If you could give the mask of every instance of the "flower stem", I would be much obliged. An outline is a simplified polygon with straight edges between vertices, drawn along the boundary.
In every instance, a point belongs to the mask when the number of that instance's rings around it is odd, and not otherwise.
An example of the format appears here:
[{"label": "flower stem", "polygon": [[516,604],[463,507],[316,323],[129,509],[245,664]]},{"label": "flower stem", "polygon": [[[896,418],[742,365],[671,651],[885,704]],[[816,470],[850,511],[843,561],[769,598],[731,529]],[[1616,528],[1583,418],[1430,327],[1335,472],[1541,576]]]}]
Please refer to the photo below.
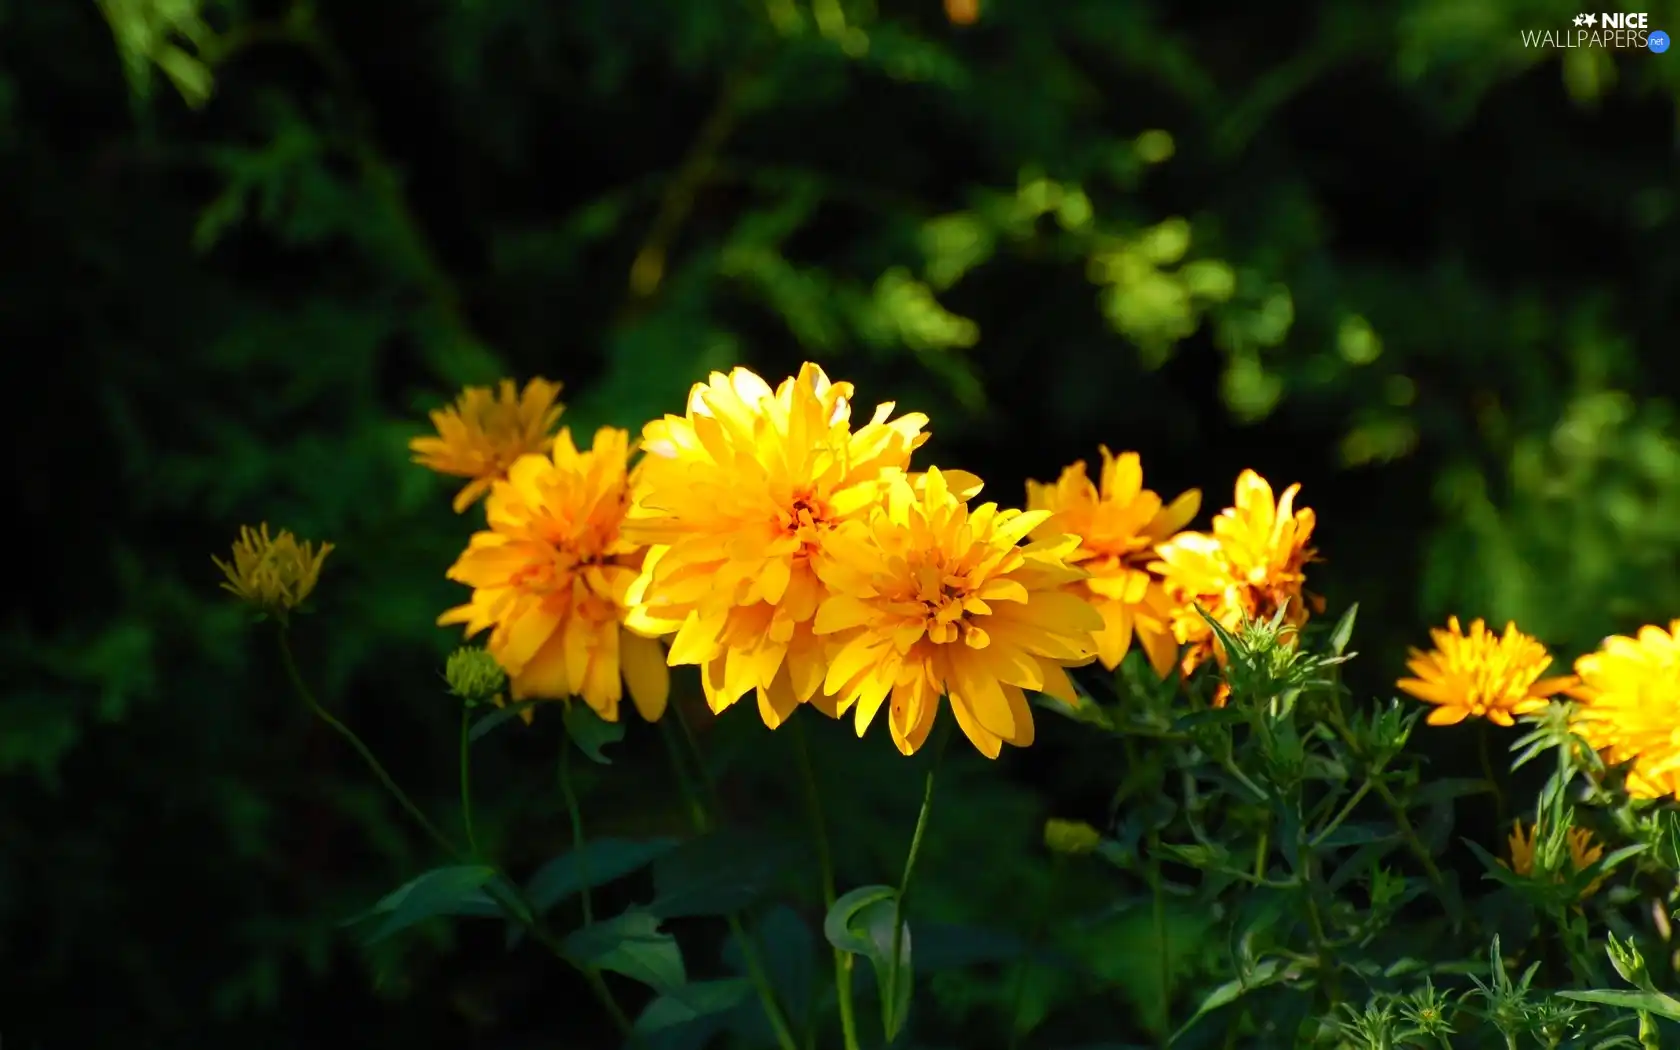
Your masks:
[{"label": "flower stem", "polygon": [[[515,884],[496,869],[497,877],[486,884],[486,891],[503,906],[504,911],[558,958],[581,974],[620,1034],[639,1047],[643,1042],[596,969],[578,962],[543,924]],[[283,624],[277,635],[283,665],[293,689],[315,715],[332,728],[350,744],[382,784],[435,843],[454,861],[468,859],[424,814],[406,793],[401,789],[358,735],[324,708],[303,679],[292,651],[287,630]]]},{"label": "flower stem", "polygon": [[[904,869],[894,901],[892,949],[882,1002],[883,1020],[889,1021],[896,1007],[904,927],[903,913],[905,900],[928,822],[936,778],[949,741],[954,718],[948,714],[942,720],[934,746],[932,761],[925,778],[924,792]],[[886,1023],[885,1027],[889,1034],[894,1026]]]},{"label": "flower stem", "polygon": [[[704,790],[716,804],[715,787],[706,775],[704,762],[695,739],[680,711],[679,705],[673,702],[668,706],[667,717],[660,720],[669,755],[683,792],[687,799],[696,831],[704,834],[712,822],[707,807],[700,797],[683,761],[677,735],[683,737]],[[755,940],[747,932],[738,913],[730,913],[728,921],[780,1050],[800,1050],[777,999]],[[673,720],[678,727],[674,732],[671,726]]]},{"label": "flower stem", "polygon": [[1348,724],[1344,715],[1339,694],[1332,690],[1330,717],[1331,727],[1353,755],[1372,767],[1367,775],[1372,788],[1390,811],[1409,849],[1425,871],[1426,876],[1440,893],[1447,892],[1447,883],[1429,850],[1423,843],[1405,807],[1395,795],[1381,776],[1380,767],[1367,756]]},{"label": "flower stem", "polygon": [[[809,818],[817,844],[825,911],[833,906],[837,898],[834,868],[819,789],[803,724],[796,715],[792,729]],[[844,1050],[859,1050],[852,977],[854,956],[836,946],[833,952],[837,999],[841,1023]]]},{"label": "flower stem", "polygon": [[295,691],[316,716],[342,736],[357,752],[373,773],[416,823],[441,849],[452,857],[460,857],[460,851],[424,814],[406,793],[398,786],[372,752],[353,731],[322,707],[302,677],[291,648],[287,632],[283,627],[278,635],[280,652],[286,673]]},{"label": "flower stem", "polygon": [[571,776],[571,765],[574,742],[568,738],[562,742],[562,751],[559,764],[559,779],[572,830],[572,851],[579,861],[579,876],[582,887],[580,896],[583,922],[586,926],[593,923],[593,909],[589,875],[586,869],[586,858],[583,852],[586,843],[581,808]]},{"label": "flower stem", "polygon": [[[673,702],[668,708],[667,717],[660,720],[661,737],[664,743],[681,792],[689,808],[691,821],[697,834],[705,834],[709,825],[709,815],[690,775],[683,754],[683,746],[672,726],[673,721],[685,726]],[[702,778],[705,772],[692,737],[685,732],[690,744]]]},{"label": "flower stem", "polygon": [[470,855],[476,859],[480,854],[475,835],[472,811],[470,763],[470,711],[463,703],[460,738],[460,788],[463,825]]},{"label": "flower stem", "polygon": [[1505,793],[1494,770],[1490,748],[1491,726],[1484,720],[1477,728],[1479,763],[1485,780],[1494,796],[1498,824],[1502,827],[1507,821],[1509,816],[1508,803]]}]

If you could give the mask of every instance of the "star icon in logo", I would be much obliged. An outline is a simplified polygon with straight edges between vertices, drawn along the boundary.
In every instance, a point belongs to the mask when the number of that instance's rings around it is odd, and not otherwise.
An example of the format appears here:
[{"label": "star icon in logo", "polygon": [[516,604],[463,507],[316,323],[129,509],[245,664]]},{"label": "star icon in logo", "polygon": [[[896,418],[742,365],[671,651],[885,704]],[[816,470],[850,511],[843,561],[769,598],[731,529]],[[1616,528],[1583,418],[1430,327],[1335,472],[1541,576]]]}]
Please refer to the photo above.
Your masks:
[{"label": "star icon in logo", "polygon": [[1597,15],[1588,13],[1584,15],[1585,22],[1587,26],[1591,27],[1595,25],[1597,21]]},{"label": "star icon in logo", "polygon": [[1587,20],[1587,16],[1583,14],[1577,14],[1573,20],[1573,24],[1578,27],[1584,25]]}]

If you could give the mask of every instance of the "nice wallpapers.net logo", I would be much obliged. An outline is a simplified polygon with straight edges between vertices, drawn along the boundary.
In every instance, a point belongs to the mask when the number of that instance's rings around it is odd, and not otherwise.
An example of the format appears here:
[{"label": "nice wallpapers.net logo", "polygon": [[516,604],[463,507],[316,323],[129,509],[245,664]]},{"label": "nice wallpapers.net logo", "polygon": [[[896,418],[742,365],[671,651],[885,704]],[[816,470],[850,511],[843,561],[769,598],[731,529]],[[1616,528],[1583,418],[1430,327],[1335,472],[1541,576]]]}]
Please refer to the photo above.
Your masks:
[{"label": "nice wallpapers.net logo", "polygon": [[1657,54],[1666,53],[1671,43],[1668,32],[1650,26],[1647,12],[1584,12],[1573,17],[1571,26],[1558,29],[1526,29],[1521,31],[1523,47],[1551,49],[1596,48],[1615,50],[1645,50]]}]

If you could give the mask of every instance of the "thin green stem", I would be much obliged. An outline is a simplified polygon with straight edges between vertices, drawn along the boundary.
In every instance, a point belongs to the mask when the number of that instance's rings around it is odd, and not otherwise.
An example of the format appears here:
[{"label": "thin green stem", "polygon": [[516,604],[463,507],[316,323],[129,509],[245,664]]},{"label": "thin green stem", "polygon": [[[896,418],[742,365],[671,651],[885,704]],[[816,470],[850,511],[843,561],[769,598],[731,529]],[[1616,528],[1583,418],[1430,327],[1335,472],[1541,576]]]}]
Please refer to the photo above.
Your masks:
[{"label": "thin green stem", "polygon": [[1381,777],[1381,767],[1366,756],[1357,739],[1347,724],[1339,694],[1333,691],[1331,695],[1330,726],[1354,756],[1371,764],[1368,780],[1373,790],[1389,809],[1409,849],[1425,871],[1426,876],[1439,892],[1446,893],[1447,883],[1429,850],[1423,843],[1408,813]]},{"label": "thin green stem", "polygon": [[638,300],[651,296],[658,288],[667,271],[668,257],[680,231],[692,212],[698,194],[716,169],[721,152],[736,125],[749,81],[747,73],[737,72],[729,75],[712,109],[699,128],[694,141],[667,186],[654,221],[634,259],[629,276],[631,294]]},{"label": "thin green stem", "polygon": [[[696,831],[703,834],[710,828],[711,818],[707,807],[700,797],[686,767],[676,736],[678,732],[684,739],[702,783],[715,804],[715,790],[705,772],[704,761],[695,738],[681,715],[679,705],[673,701],[668,707],[667,717],[660,720],[662,733],[672,765],[689,806]],[[779,1004],[755,940],[748,934],[737,912],[728,916],[729,926],[740,948],[744,961],[780,1050],[800,1050]],[[671,728],[673,720],[678,728],[675,734]]]},{"label": "thin green stem", "polygon": [[[697,744],[675,702],[668,705],[667,716],[660,720],[661,735],[671,764],[679,783],[679,788],[689,807],[691,820],[697,833],[705,833],[710,825],[710,813],[715,813],[718,807],[715,791],[705,773],[704,763]],[[684,754],[685,748],[696,767],[696,771],[711,801],[710,810],[702,798],[688,769]]]},{"label": "thin green stem", "polygon": [[318,701],[302,677],[291,648],[287,632],[283,627],[278,634],[280,652],[286,673],[295,691],[316,716],[332,728],[352,746],[381,783],[408,813],[416,823],[441,849],[452,857],[460,857],[460,850],[425,815],[407,794],[400,788],[371,751],[352,730],[327,711]]},{"label": "thin green stem", "polygon": [[1303,889],[1306,901],[1309,927],[1331,1013],[1339,1009],[1343,996],[1338,965],[1331,948],[1317,899],[1316,886],[1318,867],[1316,859],[1309,850],[1307,854],[1308,874]]},{"label": "thin green stem", "polygon": [[1337,814],[1308,844],[1310,848],[1317,848],[1338,828],[1343,824],[1348,817],[1371,790],[1373,781],[1366,779]]},{"label": "thin green stem", "polygon": [[757,948],[755,939],[749,934],[737,913],[733,913],[728,916],[729,927],[739,946],[751,980],[755,986],[778,1045],[783,1050],[799,1050],[799,1045],[775,996],[768,972]]},{"label": "thin green stem", "polygon": [[[796,713],[792,728],[796,754],[806,801],[807,813],[816,842],[825,910],[832,908],[837,899],[835,873],[820,792],[803,722]],[[837,999],[841,1023],[844,1050],[860,1050],[856,1019],[852,977],[854,958],[852,954],[836,947],[832,949]]]},{"label": "thin green stem", "polygon": [[[643,1042],[596,969],[578,962],[542,923],[521,891],[498,869],[491,865],[496,876],[486,884],[486,892],[502,906],[505,912],[528,931],[530,935],[562,961],[580,973],[621,1034],[638,1046]],[[399,787],[359,736],[324,708],[303,679],[292,651],[286,627],[282,625],[277,636],[284,669],[294,690],[312,712],[348,742],[382,784],[435,843],[455,862],[469,859],[430,821],[406,793]]]},{"label": "thin green stem", "polygon": [[[893,933],[886,985],[882,1002],[883,1019],[889,1019],[896,1009],[900,966],[903,947],[904,922],[903,917],[905,901],[930,815],[935,782],[950,738],[954,718],[948,714],[941,722],[934,745],[932,760],[925,778],[923,796],[902,876],[894,899],[893,916]],[[884,1026],[890,1035],[894,1027],[889,1023]]]},{"label": "thin green stem", "polygon": [[1485,720],[1477,727],[1478,757],[1483,776],[1495,798],[1497,821],[1500,826],[1504,825],[1510,816],[1507,797],[1493,766],[1490,748],[1491,727]]},{"label": "thin green stem", "polygon": [[562,741],[562,748],[559,766],[559,781],[570,821],[572,833],[572,854],[579,859],[580,866],[579,875],[582,886],[580,897],[583,921],[586,926],[593,923],[593,908],[589,874],[585,868],[587,861],[584,851],[586,841],[581,806],[576,793],[571,774],[572,753],[576,745],[569,739]]},{"label": "thin green stem", "polygon": [[470,855],[476,859],[480,854],[475,834],[471,796],[470,754],[470,711],[463,703],[460,738],[460,784],[462,819]]}]

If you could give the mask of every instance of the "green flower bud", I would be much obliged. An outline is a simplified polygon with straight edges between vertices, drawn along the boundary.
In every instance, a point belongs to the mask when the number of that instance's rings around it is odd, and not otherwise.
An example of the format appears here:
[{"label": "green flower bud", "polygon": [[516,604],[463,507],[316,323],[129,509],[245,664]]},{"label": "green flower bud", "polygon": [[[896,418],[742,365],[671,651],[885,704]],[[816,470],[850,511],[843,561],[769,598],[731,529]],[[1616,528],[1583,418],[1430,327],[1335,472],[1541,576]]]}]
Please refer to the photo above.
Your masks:
[{"label": "green flower bud", "polygon": [[1073,855],[1089,854],[1097,849],[1102,840],[1102,835],[1097,829],[1085,822],[1059,819],[1049,819],[1044,826],[1044,841],[1047,848],[1054,853]]},{"label": "green flower bud", "polygon": [[506,686],[507,678],[505,672],[492,655],[482,648],[464,647],[451,654],[446,664],[445,677],[451,693],[471,707],[493,702]]},{"label": "green flower bud", "polygon": [[1644,988],[1650,985],[1646,964],[1632,937],[1621,941],[1613,932],[1608,935],[1607,952],[1615,970],[1625,981],[1637,987]]}]

